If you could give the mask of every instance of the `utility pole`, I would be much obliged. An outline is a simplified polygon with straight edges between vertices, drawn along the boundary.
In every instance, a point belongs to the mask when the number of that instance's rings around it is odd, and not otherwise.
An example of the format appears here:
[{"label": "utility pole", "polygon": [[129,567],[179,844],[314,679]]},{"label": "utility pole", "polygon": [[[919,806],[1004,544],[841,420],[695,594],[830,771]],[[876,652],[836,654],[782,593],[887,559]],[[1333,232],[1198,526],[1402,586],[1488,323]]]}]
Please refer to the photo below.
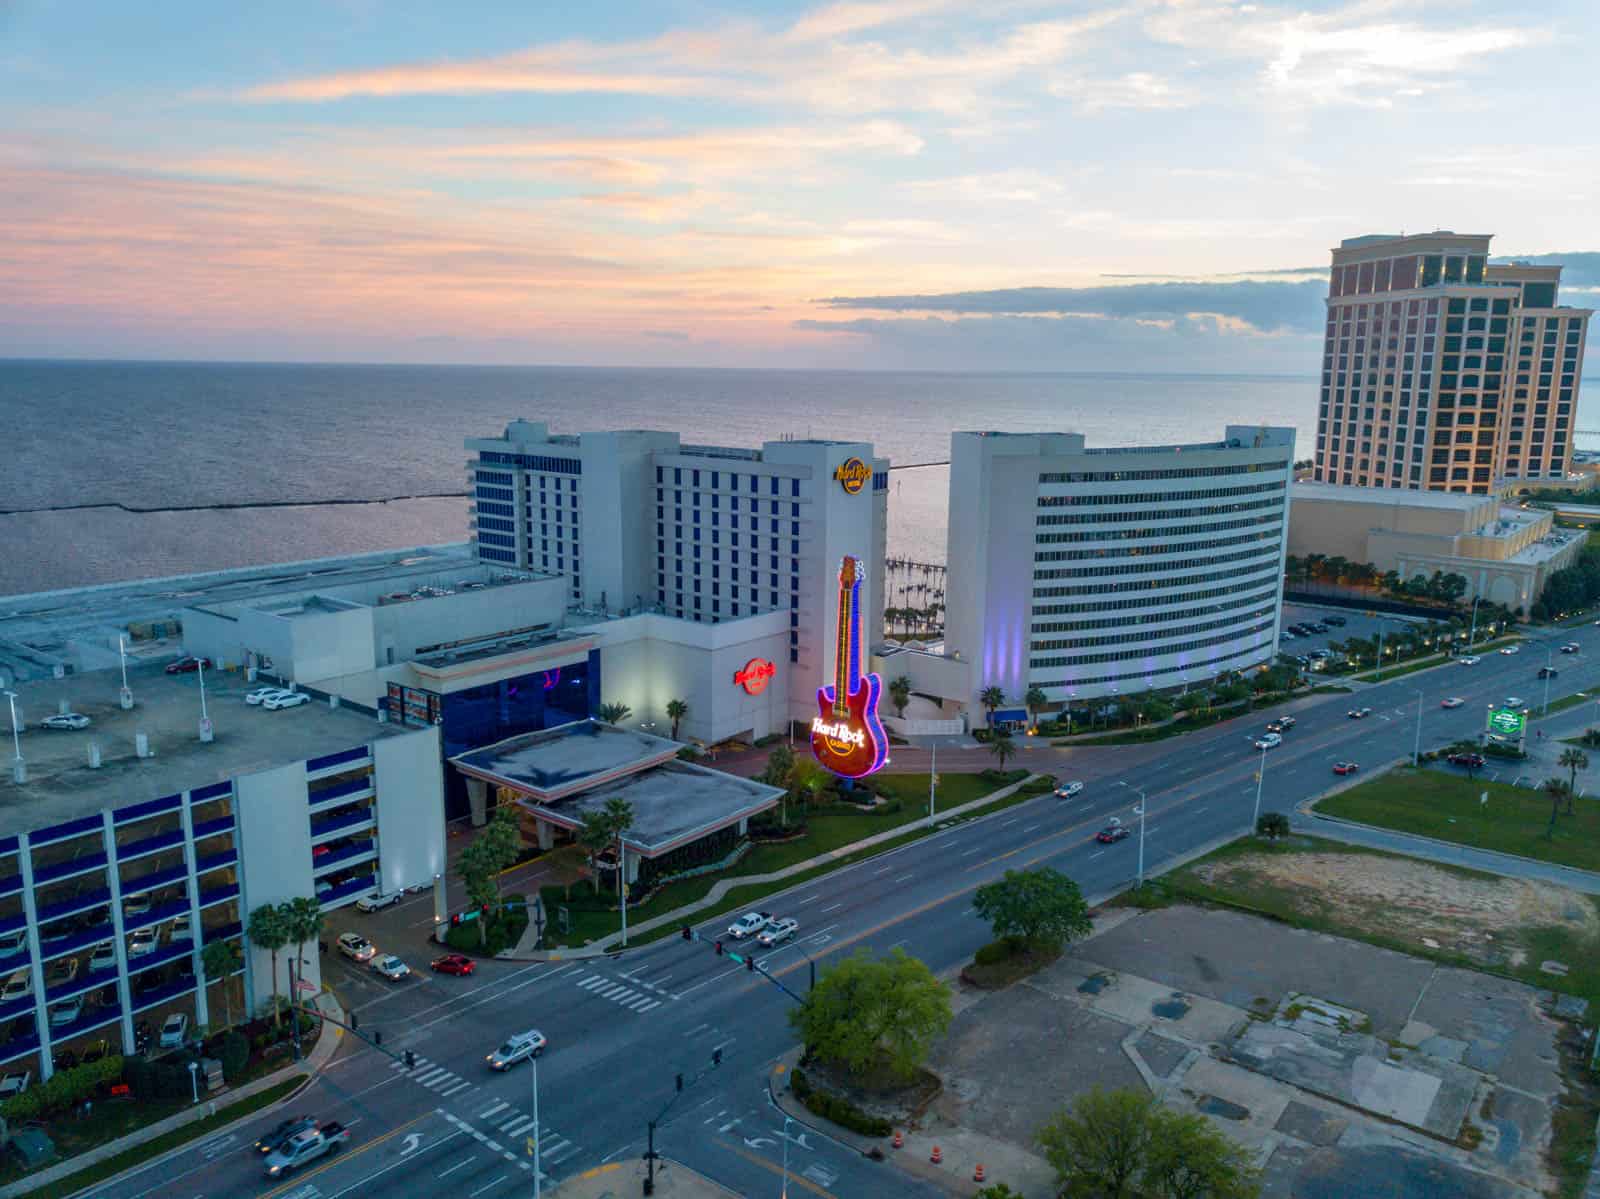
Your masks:
[{"label": "utility pole", "polygon": [[1145,789],[1134,787],[1124,781],[1119,781],[1117,785],[1127,788],[1136,792],[1139,797],[1139,805],[1133,812],[1139,816],[1139,840],[1137,877],[1136,888],[1142,889],[1144,878],[1144,861],[1145,817],[1147,805]]},{"label": "utility pole", "polygon": [[1264,746],[1260,752],[1260,761],[1257,773],[1257,783],[1254,813],[1251,826],[1253,832],[1259,819],[1262,795],[1265,765],[1267,750]]},{"label": "utility pole", "polygon": [[125,638],[119,635],[119,656],[121,668],[121,688],[119,694],[119,705],[124,710],[130,710],[133,706],[133,696],[127,680],[126,665]]},{"label": "utility pole", "polygon": [[1549,692],[1551,676],[1554,672],[1553,663],[1553,651],[1547,643],[1547,662],[1544,680],[1544,692],[1541,715],[1545,717],[1548,713]]},{"label": "utility pole", "polygon": [[935,817],[935,791],[938,777],[936,765],[937,751],[937,741],[935,740],[932,750],[930,769],[928,821],[930,828],[933,824]]},{"label": "utility pole", "polygon": [[27,780],[26,766],[20,746],[20,726],[18,720],[16,703],[18,696],[13,690],[4,692],[9,700],[14,744],[13,781],[19,786],[25,784]]},{"label": "utility pole", "polygon": [[540,1199],[541,1191],[541,1138],[539,1120],[538,1055],[536,1054],[529,1059],[532,1069],[532,1090],[534,1165],[534,1199]]},{"label": "utility pole", "polygon": [[1418,694],[1418,711],[1413,753],[1413,768],[1418,767],[1420,760],[1420,741],[1422,725],[1424,694],[1419,689]]},{"label": "utility pole", "polygon": [[624,949],[627,944],[627,890],[625,852],[625,843],[619,835],[618,841],[619,855],[619,901],[621,925],[621,945]]}]

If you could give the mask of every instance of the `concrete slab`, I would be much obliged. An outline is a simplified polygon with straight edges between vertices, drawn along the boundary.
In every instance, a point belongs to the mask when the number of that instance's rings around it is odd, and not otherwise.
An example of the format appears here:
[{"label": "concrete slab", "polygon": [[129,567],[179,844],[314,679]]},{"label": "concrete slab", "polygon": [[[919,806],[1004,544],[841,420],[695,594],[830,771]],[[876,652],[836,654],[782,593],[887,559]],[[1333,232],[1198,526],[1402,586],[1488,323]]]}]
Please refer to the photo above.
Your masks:
[{"label": "concrete slab", "polygon": [[1387,1147],[1371,1146],[1356,1149],[1328,1148],[1313,1150],[1302,1157],[1287,1190],[1275,1192],[1287,1199],[1350,1199],[1354,1197],[1403,1196],[1407,1199],[1520,1199],[1533,1193],[1496,1179],[1399,1145]]},{"label": "concrete slab", "polygon": [[1323,1108],[1316,1107],[1295,1099],[1287,1104],[1275,1127],[1277,1131],[1315,1147],[1333,1146],[1349,1125],[1349,1119]]},{"label": "concrete slab", "polygon": [[1170,1037],[1198,1045],[1221,1042],[1245,1017],[1244,1011],[1202,996],[1185,993],[1133,974],[1104,970],[1078,956],[1065,956],[1030,980],[1030,985],[1059,998],[1081,1003],[1132,1026],[1152,1025]]},{"label": "concrete slab", "polygon": [[1450,968],[1440,968],[1416,1005],[1415,1019],[1433,1027],[1439,1035],[1465,1041],[1466,1049],[1457,1060],[1468,1067],[1488,1073],[1521,1090],[1552,1098],[1562,1091],[1555,1041],[1558,1026],[1543,1010],[1540,991],[1512,980]]},{"label": "concrete slab", "polygon": [[[1198,1059],[1167,1094],[1167,1101],[1177,1106],[1189,1106],[1210,1116],[1227,1136],[1252,1150],[1258,1150],[1275,1140],[1275,1128],[1292,1098],[1291,1092],[1271,1079],[1232,1063],[1203,1057]],[[1208,1099],[1232,1105],[1238,1110],[1219,1118],[1217,1105],[1203,1103]]]},{"label": "concrete slab", "polygon": [[1161,1078],[1167,1078],[1193,1052],[1190,1046],[1147,1030],[1136,1042],[1136,1050],[1155,1075]]}]

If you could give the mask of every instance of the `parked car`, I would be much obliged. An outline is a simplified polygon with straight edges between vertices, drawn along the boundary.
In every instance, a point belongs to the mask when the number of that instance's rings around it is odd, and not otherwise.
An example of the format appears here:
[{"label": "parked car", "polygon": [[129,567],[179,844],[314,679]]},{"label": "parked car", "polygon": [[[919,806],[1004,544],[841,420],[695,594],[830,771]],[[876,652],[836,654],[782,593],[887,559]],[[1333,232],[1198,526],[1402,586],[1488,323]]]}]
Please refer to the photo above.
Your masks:
[{"label": "parked car", "polygon": [[1472,752],[1460,752],[1450,755],[1447,759],[1449,763],[1471,769],[1482,768],[1487,762],[1483,755]]},{"label": "parked car", "polygon": [[24,1093],[32,1082],[32,1073],[31,1069],[9,1072],[0,1077],[0,1101]]},{"label": "parked car", "polygon": [[89,968],[91,972],[115,969],[117,959],[113,942],[105,941],[94,946],[89,959]]},{"label": "parked car", "polygon": [[78,713],[69,712],[50,716],[41,721],[41,728],[49,730],[67,730],[76,731],[86,728],[91,724],[91,720],[88,716]]},{"label": "parked car", "polygon": [[158,945],[158,935],[155,929],[148,928],[136,931],[129,936],[127,953],[130,958],[147,955],[154,952]]},{"label": "parked car", "polygon": [[767,927],[773,918],[769,913],[761,912],[749,912],[735,920],[727,929],[727,935],[735,939],[741,939],[758,933]]},{"label": "parked car", "polygon": [[349,1140],[349,1130],[339,1121],[331,1121],[316,1128],[300,1132],[290,1138],[279,1148],[268,1154],[265,1160],[266,1176],[275,1178],[335,1151]]},{"label": "parked car", "polygon": [[302,692],[281,692],[275,695],[264,698],[259,705],[265,710],[277,710],[301,705],[310,702],[310,696]]},{"label": "parked car", "polygon": [[1359,768],[1357,763],[1349,761],[1342,761],[1334,764],[1333,771],[1336,775],[1345,776],[1356,773]]},{"label": "parked car", "polygon": [[491,1069],[503,1071],[520,1061],[541,1055],[547,1045],[547,1041],[543,1034],[535,1029],[509,1036],[504,1043],[486,1057],[487,1062]]},{"label": "parked car", "polygon": [[758,944],[764,947],[770,948],[795,935],[799,926],[798,921],[792,918],[783,918],[774,921],[756,937]]},{"label": "parked car", "polygon": [[1478,664],[1481,659],[1477,656],[1473,655],[1468,655],[1457,658],[1458,664],[1470,666]]},{"label": "parked car", "polygon": [[1558,677],[1559,672],[1557,669],[1549,666],[1545,666],[1538,669],[1537,677],[1541,679]]},{"label": "parked car", "polygon": [[1076,797],[1084,790],[1084,784],[1080,781],[1073,780],[1063,784],[1055,789],[1053,793],[1055,797],[1064,799]]},{"label": "parked car", "polygon": [[79,973],[80,965],[78,959],[71,957],[64,957],[54,959],[46,965],[45,980],[47,987],[74,981]]},{"label": "parked car", "polygon": [[355,932],[347,932],[340,935],[337,942],[340,953],[358,962],[367,962],[376,955],[376,947],[364,937]]},{"label": "parked car", "polygon": [[1282,744],[1282,738],[1277,732],[1268,732],[1254,742],[1254,747],[1259,750],[1264,750],[1277,747]]},{"label": "parked car", "polygon": [[317,1123],[314,1117],[307,1116],[286,1118],[262,1135],[255,1143],[254,1147],[256,1152],[264,1156],[273,1152],[297,1134],[315,1128]]},{"label": "parked car", "polygon": [[1347,717],[1351,719],[1363,719],[1371,715],[1373,709],[1369,707],[1361,707],[1352,709],[1347,712]]},{"label": "parked car", "polygon": [[248,705],[254,706],[262,703],[267,698],[282,692],[286,689],[276,686],[263,686],[244,695],[244,702]]},{"label": "parked car", "polygon": [[0,990],[0,1002],[16,1000],[32,994],[33,990],[32,972],[28,967],[13,973]]},{"label": "parked car", "polygon": [[1500,648],[1499,653],[1504,656],[1511,656],[1518,653],[1520,647],[1516,645],[1511,645]]},{"label": "parked car", "polygon": [[189,1017],[184,1012],[172,1012],[161,1025],[158,1046],[164,1049],[181,1047],[184,1043],[189,1024]]},{"label": "parked car", "polygon": [[1341,627],[1347,625],[1347,619],[1341,616],[1333,615],[1329,615],[1322,618],[1325,623],[1332,626],[1337,626]]},{"label": "parked car", "polygon": [[1119,822],[1109,824],[1096,834],[1096,841],[1102,843],[1113,843],[1124,839],[1130,835],[1130,829]]},{"label": "parked car", "polygon": [[79,995],[49,1006],[49,1019],[51,1028],[59,1028],[70,1024],[79,1018],[82,1013],[84,1002],[84,997]]},{"label": "parked car", "polygon": [[435,972],[463,976],[469,976],[475,972],[475,964],[472,958],[457,953],[450,953],[435,959],[430,963],[430,968]]},{"label": "parked car", "polygon": [[369,968],[390,981],[398,981],[410,974],[409,967],[396,955],[390,954],[379,957],[374,957],[369,964]]},{"label": "parked car", "polygon": [[169,943],[193,940],[193,932],[190,915],[185,914],[175,917],[171,923],[168,937]]},{"label": "parked car", "polygon": [[1441,702],[1441,707],[1447,709],[1454,709],[1462,706],[1465,702],[1462,697],[1448,697]]},{"label": "parked car", "polygon": [[366,913],[371,913],[401,902],[404,892],[396,891],[385,894],[381,893],[372,893],[364,896],[357,900],[354,906],[359,911]]},{"label": "parked car", "polygon": [[209,669],[212,664],[208,658],[202,657],[187,656],[168,664],[165,668],[165,673],[171,675],[195,672],[204,667]]},{"label": "parked car", "polygon": [[146,914],[152,909],[152,896],[148,891],[129,897],[123,901],[123,912],[125,917],[141,916]]}]

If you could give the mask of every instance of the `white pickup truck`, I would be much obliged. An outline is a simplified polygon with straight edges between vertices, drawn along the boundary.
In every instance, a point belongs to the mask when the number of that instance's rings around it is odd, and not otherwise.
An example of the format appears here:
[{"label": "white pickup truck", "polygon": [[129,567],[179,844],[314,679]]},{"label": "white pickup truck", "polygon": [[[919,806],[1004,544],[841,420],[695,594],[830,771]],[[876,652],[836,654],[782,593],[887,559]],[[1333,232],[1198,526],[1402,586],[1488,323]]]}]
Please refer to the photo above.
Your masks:
[{"label": "white pickup truck", "polygon": [[270,1178],[276,1178],[334,1151],[348,1141],[350,1134],[348,1129],[338,1121],[331,1121],[318,1127],[297,1133],[265,1158],[266,1175]]},{"label": "white pickup truck", "polygon": [[773,918],[768,912],[750,912],[741,916],[728,926],[727,935],[734,939],[742,939],[759,933],[769,925]]}]

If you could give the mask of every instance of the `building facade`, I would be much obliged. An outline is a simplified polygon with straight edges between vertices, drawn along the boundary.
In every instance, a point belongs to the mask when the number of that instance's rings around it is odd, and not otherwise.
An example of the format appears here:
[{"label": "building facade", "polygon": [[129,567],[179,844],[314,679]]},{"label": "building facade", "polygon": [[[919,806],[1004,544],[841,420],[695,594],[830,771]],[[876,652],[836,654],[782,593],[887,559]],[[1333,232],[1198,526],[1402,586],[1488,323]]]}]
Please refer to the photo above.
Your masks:
[{"label": "building facade", "polygon": [[1489,263],[1490,236],[1439,232],[1408,236],[1373,235],[1347,239],[1332,252],[1313,480],[1333,484],[1489,494],[1505,481],[1564,479],[1568,469],[1590,310],[1558,305],[1560,267]]},{"label": "building facade", "polygon": [[1272,660],[1277,638],[1294,443],[1293,429],[1229,426],[1222,441],[1195,445],[1087,449],[1082,435],[957,432],[952,437],[945,653],[970,664],[969,704],[986,687],[998,685],[1013,705],[1032,687],[1042,688],[1051,704],[1181,686]]}]

